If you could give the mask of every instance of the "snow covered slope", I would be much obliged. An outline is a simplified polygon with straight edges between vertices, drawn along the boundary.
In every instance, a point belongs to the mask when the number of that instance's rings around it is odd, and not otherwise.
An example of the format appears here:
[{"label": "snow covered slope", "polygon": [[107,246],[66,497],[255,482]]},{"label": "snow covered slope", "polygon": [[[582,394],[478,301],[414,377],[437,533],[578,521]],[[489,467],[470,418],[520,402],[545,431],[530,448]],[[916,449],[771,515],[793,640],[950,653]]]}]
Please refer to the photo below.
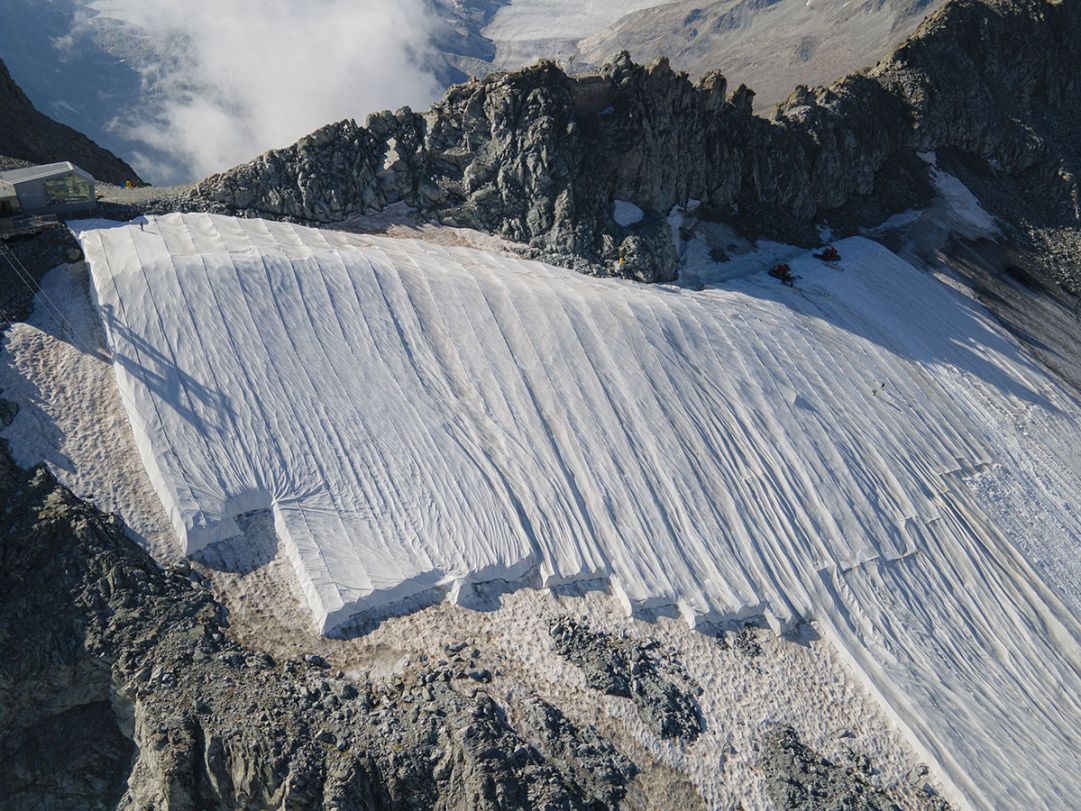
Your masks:
[{"label": "snow covered slope", "polygon": [[[331,632],[354,613],[437,588],[458,593],[473,581],[504,580],[555,584],[604,576],[632,611],[678,611],[690,622],[764,614],[778,627],[810,617],[862,674],[923,755],[941,766],[957,799],[978,807],[1065,807],[1081,788],[1077,759],[1081,721],[1080,575],[1076,539],[1081,538],[1081,404],[1038,367],[976,305],[871,241],[855,238],[838,244],[845,262],[834,269],[801,254],[791,261],[801,286],[790,290],[761,273],[700,290],[609,281],[477,250],[192,213],[131,224],[83,223],[80,232],[114,355],[117,380],[147,470],[188,552],[230,539],[238,513],[268,508],[319,626]],[[988,476],[1009,483],[1013,506],[1053,519],[1058,545],[1041,542],[1042,520],[1007,522]]]}]

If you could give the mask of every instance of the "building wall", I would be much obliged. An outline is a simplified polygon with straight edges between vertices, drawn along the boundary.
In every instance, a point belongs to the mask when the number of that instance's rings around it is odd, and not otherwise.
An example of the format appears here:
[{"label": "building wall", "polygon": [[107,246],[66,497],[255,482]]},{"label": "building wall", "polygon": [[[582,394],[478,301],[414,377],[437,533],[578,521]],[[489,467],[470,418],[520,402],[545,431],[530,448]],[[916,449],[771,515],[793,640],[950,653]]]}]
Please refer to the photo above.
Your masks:
[{"label": "building wall", "polygon": [[[93,180],[88,180],[75,172],[68,172],[48,177],[30,179],[15,183],[19,203],[24,213],[52,213],[63,214],[92,211],[96,206],[95,193],[96,189]],[[84,200],[59,202],[63,198],[55,186],[59,183],[70,185],[88,187],[88,199]]]}]

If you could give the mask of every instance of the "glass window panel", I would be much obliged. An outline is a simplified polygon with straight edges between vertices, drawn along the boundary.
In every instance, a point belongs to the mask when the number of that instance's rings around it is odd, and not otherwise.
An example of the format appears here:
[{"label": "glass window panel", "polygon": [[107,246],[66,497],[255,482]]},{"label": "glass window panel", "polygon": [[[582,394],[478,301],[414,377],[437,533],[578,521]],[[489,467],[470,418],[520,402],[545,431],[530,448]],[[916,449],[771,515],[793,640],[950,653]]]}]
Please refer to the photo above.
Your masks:
[{"label": "glass window panel", "polygon": [[80,176],[73,174],[69,174],[59,177],[51,178],[44,181],[45,200],[47,206],[84,203],[92,202],[92,191],[91,184]]}]

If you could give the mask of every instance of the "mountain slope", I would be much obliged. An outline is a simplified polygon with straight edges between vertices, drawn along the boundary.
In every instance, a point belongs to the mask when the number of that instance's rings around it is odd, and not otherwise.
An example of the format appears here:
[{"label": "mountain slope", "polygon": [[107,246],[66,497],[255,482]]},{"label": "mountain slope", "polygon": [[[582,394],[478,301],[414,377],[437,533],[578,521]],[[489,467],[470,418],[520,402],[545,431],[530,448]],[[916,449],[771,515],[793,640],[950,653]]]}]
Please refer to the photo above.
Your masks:
[{"label": "mountain slope", "polygon": [[492,42],[494,50],[490,67],[501,70],[514,70],[533,63],[540,59],[550,59],[569,63],[577,57],[579,40],[604,29],[626,15],[631,17],[635,12],[664,4],[666,0],[595,0],[585,3],[568,0],[511,0],[497,10],[491,21],[481,32],[484,37]]},{"label": "mountain slope", "polygon": [[573,73],[593,72],[624,50],[642,65],[663,57],[695,79],[715,70],[724,73],[733,85],[745,84],[756,90],[758,110],[765,110],[787,97],[797,85],[827,84],[851,72],[874,64],[914,30],[922,19],[945,0],[813,0],[715,0],[709,2],[641,0],[631,3],[567,3],[562,0],[520,0],[501,6],[481,33],[494,46],[487,69],[516,70],[541,58],[554,59]]},{"label": "mountain slope", "polygon": [[36,163],[71,161],[92,174],[96,179],[121,185],[127,180],[140,181],[136,172],[122,160],[78,132],[49,118],[37,110],[15,82],[4,63],[0,61],[0,154]]},{"label": "mountain slope", "polygon": [[[253,510],[268,510],[315,621],[326,631],[341,630],[353,615],[440,593],[469,603],[474,584],[548,585],[603,578],[632,613],[680,615],[691,625],[763,615],[778,632],[812,618],[947,780],[955,796],[975,808],[1067,804],[1079,789],[1072,735],[1081,719],[1081,600],[1076,544],[1081,518],[1070,505],[1081,484],[1081,457],[1072,439],[1081,427],[1081,404],[978,307],[877,244],[859,238],[837,243],[845,260],[832,268],[795,249],[787,258],[802,279],[796,290],[777,284],[749,257],[748,275],[696,290],[605,281],[488,252],[203,215],[173,215],[123,227],[87,225],[82,233],[126,408],[145,467],[188,553],[238,542],[236,518]],[[1062,546],[1046,530],[1061,527]]]},{"label": "mountain slope", "polygon": [[[662,60],[642,68],[623,55],[595,77],[570,77],[552,63],[455,86],[423,116],[406,109],[371,116],[364,128],[349,120],[329,125],[293,145],[203,181],[190,205],[332,222],[402,201],[450,225],[476,228],[524,244],[537,255],[600,273],[651,281],[672,279],[678,274],[680,242],[672,220],[696,204],[703,218],[726,222],[744,232],[814,245],[824,224],[843,235],[880,224],[889,215],[926,204],[932,193],[927,151],[942,150],[944,159],[965,162],[1006,201],[991,208],[1022,236],[1043,245],[1039,279],[1079,289],[1081,259],[1077,112],[1080,108],[1081,5],[1038,0],[956,0],[935,13],[893,55],[868,72],[854,74],[826,88],[799,88],[767,119],[752,114],[753,93],[743,86],[730,92],[726,78],[714,72],[695,85]],[[635,222],[616,219],[617,201],[629,202],[644,212]]]},{"label": "mountain slope", "polygon": [[756,90],[756,108],[763,111],[785,99],[797,85],[825,85],[853,71],[873,65],[916,29],[921,20],[944,0],[864,0],[855,3],[836,0],[739,0],[723,0],[711,3],[679,2],[624,16],[620,21],[578,42],[578,64],[599,65],[624,49],[637,61],[644,63],[666,56],[675,68],[688,71],[694,78],[719,69],[734,84],[744,83]]},{"label": "mountain slope", "polygon": [[[417,69],[431,74],[442,87],[496,70],[517,70],[541,58],[560,59],[575,73],[593,69],[625,49],[643,64],[656,55],[670,55],[675,66],[699,75],[716,68],[758,90],[760,107],[784,97],[799,83],[827,82],[879,59],[890,45],[912,30],[925,4],[915,0],[863,4],[856,13],[839,0],[821,0],[809,10],[791,0],[780,3],[715,3],[693,7],[650,0],[582,4],[553,0],[422,0],[417,7],[420,41],[415,42]],[[200,102],[229,109],[240,127],[252,123],[251,110],[264,106],[255,87],[247,87],[241,100],[220,70],[201,71],[201,60],[222,60],[222,49],[239,46],[235,38],[207,36],[213,25],[190,30],[150,24],[124,3],[106,4],[89,0],[8,0],[0,6],[0,50],[28,95],[47,115],[72,127],[125,158],[156,184],[193,181],[193,165],[221,171],[217,160],[192,160],[200,141],[182,139],[183,129],[168,116],[178,108],[189,112],[188,121],[206,121]],[[337,117],[367,112],[353,94],[345,93],[316,119],[304,118],[304,127]],[[269,92],[285,109],[306,111],[294,94],[277,81]],[[262,20],[268,34],[290,27],[289,17],[279,11]],[[256,132],[251,133],[252,153],[278,140]],[[360,3],[356,13],[363,14],[375,3]],[[720,24],[736,16],[739,25]],[[203,143],[205,156],[215,151]],[[302,42],[296,48],[319,47]],[[293,130],[281,142],[296,136]]]}]

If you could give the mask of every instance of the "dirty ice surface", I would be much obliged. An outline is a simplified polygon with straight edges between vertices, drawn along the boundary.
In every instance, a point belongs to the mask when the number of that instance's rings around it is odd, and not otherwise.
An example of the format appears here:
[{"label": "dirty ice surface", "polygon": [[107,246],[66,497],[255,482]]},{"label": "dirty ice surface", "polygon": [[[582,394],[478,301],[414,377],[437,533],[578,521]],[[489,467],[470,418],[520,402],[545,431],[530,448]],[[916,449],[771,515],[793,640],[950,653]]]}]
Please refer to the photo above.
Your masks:
[{"label": "dirty ice surface", "polygon": [[319,628],[331,632],[354,614],[434,589],[460,595],[473,581],[506,580],[550,585],[603,576],[630,611],[675,611],[693,623],[762,613],[779,629],[802,617],[813,618],[926,758],[939,766],[957,803],[979,807],[1065,807],[1080,790],[1081,656],[1078,608],[1021,555],[995,519],[994,489],[978,486],[984,471],[1009,470],[1015,504],[1038,506],[1068,538],[1080,538],[1081,406],[974,303],[870,241],[858,237],[836,243],[844,262],[830,267],[801,253],[787,259],[802,281],[788,289],[761,272],[696,290],[604,280],[489,252],[192,213],[131,222],[78,224],[112,353],[118,386],[148,473],[187,552],[230,540],[240,513],[268,508]]}]

